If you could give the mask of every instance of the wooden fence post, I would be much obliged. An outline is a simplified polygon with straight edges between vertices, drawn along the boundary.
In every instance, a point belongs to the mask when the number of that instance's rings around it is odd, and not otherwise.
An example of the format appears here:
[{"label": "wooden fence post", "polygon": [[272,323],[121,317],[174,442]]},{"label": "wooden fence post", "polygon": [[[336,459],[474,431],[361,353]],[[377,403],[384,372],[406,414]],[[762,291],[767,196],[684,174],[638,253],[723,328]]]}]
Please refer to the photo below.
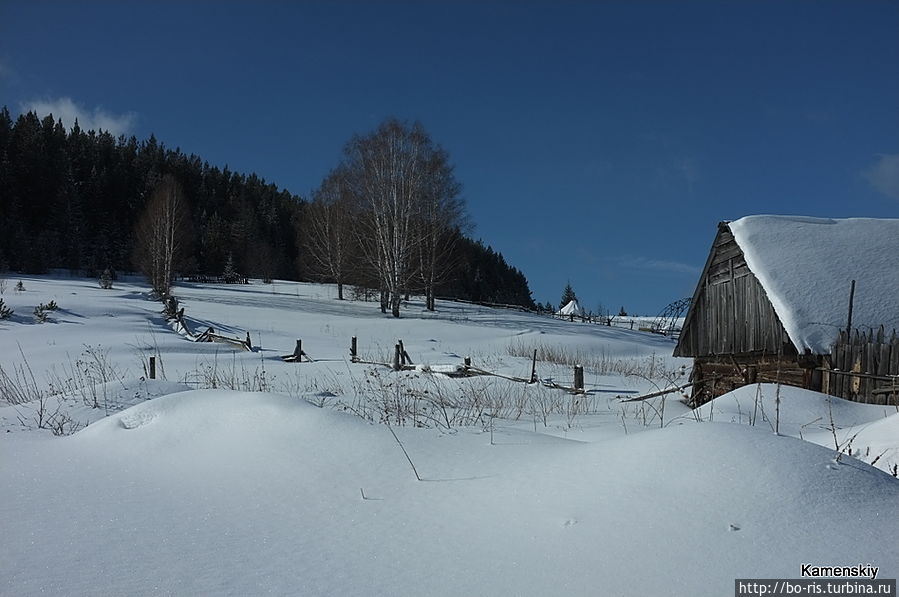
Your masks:
[{"label": "wooden fence post", "polygon": [[407,364],[413,364],[411,359],[406,351],[404,347],[403,340],[399,340],[401,362],[403,365]]},{"label": "wooden fence post", "polygon": [[532,369],[529,383],[537,383],[536,366],[537,349],[534,349],[532,363]]},{"label": "wooden fence post", "polygon": [[848,314],[847,325],[847,333],[851,338],[852,330],[852,324],[853,306],[856,281],[852,279],[851,284],[849,302]]},{"label": "wooden fence post", "polygon": [[583,366],[577,364],[574,368],[574,389],[579,392],[583,392],[584,388],[584,371]]},{"label": "wooden fence post", "polygon": [[156,357],[152,355],[149,359],[149,375],[150,379],[156,379]]},{"label": "wooden fence post", "polygon": [[252,350],[252,344],[250,334],[248,331],[246,334],[246,345],[248,350]]},{"label": "wooden fence post", "polygon": [[351,361],[355,363],[358,359],[357,352],[357,337],[353,336],[351,339],[351,346],[350,351]]},{"label": "wooden fence post", "polygon": [[400,344],[396,343],[395,346],[395,350],[392,367],[395,371],[399,371],[401,369]]},{"label": "wooden fence post", "polygon": [[302,342],[301,338],[296,340],[296,345],[294,353],[297,362],[301,362],[301,358],[303,353],[302,348]]}]

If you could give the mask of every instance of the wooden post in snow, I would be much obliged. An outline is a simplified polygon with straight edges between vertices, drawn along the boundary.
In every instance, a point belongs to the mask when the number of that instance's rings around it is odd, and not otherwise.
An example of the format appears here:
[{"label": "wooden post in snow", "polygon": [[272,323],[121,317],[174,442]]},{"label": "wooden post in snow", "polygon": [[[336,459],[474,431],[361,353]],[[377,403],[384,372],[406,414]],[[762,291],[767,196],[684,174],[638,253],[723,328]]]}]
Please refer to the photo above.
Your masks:
[{"label": "wooden post in snow", "polygon": [[847,335],[851,340],[852,328],[852,320],[853,308],[854,296],[856,281],[852,279],[851,283],[849,303],[848,313],[847,328]]},{"label": "wooden post in snow", "polygon": [[152,355],[149,359],[149,379],[156,379],[156,357]]},{"label": "wooden post in snow", "polygon": [[392,367],[395,371],[399,371],[401,368],[401,358],[400,353],[401,349],[400,344],[396,343],[395,346],[395,350]]},{"label": "wooden post in snow", "polygon": [[313,360],[303,351],[302,344],[302,340],[297,338],[295,349],[293,353],[289,355],[284,355],[281,357],[283,361],[290,362],[302,362],[302,357],[305,356],[307,360],[311,362]]},{"label": "wooden post in snow", "polygon": [[358,359],[357,352],[357,337],[353,336],[351,339],[351,345],[350,350],[351,362],[355,363]]},{"label": "wooden post in snow", "polygon": [[404,347],[403,340],[399,340],[401,362],[403,365],[408,364],[414,364],[406,351]]},{"label": "wooden post in snow", "polygon": [[574,368],[574,387],[575,391],[580,392],[584,392],[584,371],[583,366],[577,364]]},{"label": "wooden post in snow", "polygon": [[537,349],[534,349],[532,363],[532,369],[529,383],[537,383],[536,369],[536,365]]}]

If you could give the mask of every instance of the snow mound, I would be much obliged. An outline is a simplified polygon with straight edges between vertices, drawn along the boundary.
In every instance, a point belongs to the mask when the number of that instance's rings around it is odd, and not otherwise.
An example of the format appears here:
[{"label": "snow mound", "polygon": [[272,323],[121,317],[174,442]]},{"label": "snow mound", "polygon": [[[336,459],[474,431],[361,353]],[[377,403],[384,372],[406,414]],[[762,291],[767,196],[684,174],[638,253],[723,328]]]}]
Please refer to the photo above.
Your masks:
[{"label": "snow mound", "polygon": [[[847,555],[844,537],[865,537],[852,544],[852,558],[881,565],[881,577],[897,576],[899,481],[851,458],[836,462],[833,451],[758,427],[688,423],[596,443],[574,442],[519,430],[454,429],[452,433],[399,427],[393,429],[424,481],[417,481],[399,445],[388,428],[275,394],[191,390],[145,402],[94,424],[74,436],[50,442],[7,442],[0,469],[3,524],[0,594],[285,594],[498,595],[597,594],[658,594],[723,595],[733,590],[733,578],[797,577],[801,562],[829,562]],[[53,533],[34,533],[37,524]],[[526,434],[546,441],[526,442]]]},{"label": "snow mound", "polygon": [[257,433],[266,428],[270,429],[287,419],[296,424],[300,419],[292,413],[296,410],[318,410],[304,401],[276,394],[214,390],[189,390],[164,396],[138,404],[120,412],[96,421],[74,436],[80,440],[102,443],[115,441],[120,430],[146,429],[153,422],[154,432],[168,438],[190,434],[198,437],[220,433],[224,436],[242,436],[248,433]]},{"label": "snow mound", "polygon": [[[779,418],[778,430],[782,433],[798,436],[803,432],[831,428],[831,422],[838,429],[878,420],[897,411],[894,407],[879,406],[859,403],[796,387],[781,385],[779,392],[776,384],[756,384],[743,386],[716,398],[695,410],[704,421],[743,423],[773,429]],[[777,400],[778,392],[780,397],[780,405],[778,410]]]},{"label": "snow mound", "polygon": [[728,224],[749,265],[763,287],[792,342],[801,351],[807,348],[817,354],[829,353],[831,345],[846,324],[851,280],[857,281],[853,313],[853,327],[899,329],[899,269],[895,262],[899,249],[899,219],[877,219],[863,218],[837,219],[761,215],[742,218]]},{"label": "snow mound", "polygon": [[781,386],[779,391],[780,401],[779,410],[777,403],[778,389],[775,384],[758,384],[745,386],[718,397],[693,412],[703,421],[737,423],[772,430],[776,427],[781,434],[797,437],[855,457],[890,473],[899,462],[899,414],[894,406],[872,405],[859,403],[791,386]]},{"label": "snow mound", "polygon": [[861,460],[869,463],[895,476],[899,471],[899,415],[894,408],[892,415],[867,423],[848,427],[836,430],[835,433],[823,432],[808,435],[806,439],[825,446],[832,446],[839,444],[841,451]]}]

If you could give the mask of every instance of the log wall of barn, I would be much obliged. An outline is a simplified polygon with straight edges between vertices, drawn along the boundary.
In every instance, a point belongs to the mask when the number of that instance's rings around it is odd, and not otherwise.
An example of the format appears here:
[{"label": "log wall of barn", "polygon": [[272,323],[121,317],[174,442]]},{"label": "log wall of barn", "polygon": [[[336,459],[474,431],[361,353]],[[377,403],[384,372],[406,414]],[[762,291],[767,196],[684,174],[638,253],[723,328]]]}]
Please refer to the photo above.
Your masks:
[{"label": "log wall of barn", "polygon": [[691,406],[697,407],[723,394],[745,385],[759,383],[779,383],[799,387],[813,387],[818,381],[819,374],[812,369],[800,366],[797,355],[795,354],[779,356],[766,354],[708,357],[699,357],[695,359],[691,379],[695,383],[691,396]]}]

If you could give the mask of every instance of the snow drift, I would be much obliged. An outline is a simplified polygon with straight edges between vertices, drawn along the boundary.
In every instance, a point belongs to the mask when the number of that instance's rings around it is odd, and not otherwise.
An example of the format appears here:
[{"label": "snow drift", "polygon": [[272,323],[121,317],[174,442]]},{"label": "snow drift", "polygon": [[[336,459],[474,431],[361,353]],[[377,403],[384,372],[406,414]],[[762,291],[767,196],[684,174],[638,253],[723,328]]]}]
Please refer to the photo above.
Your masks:
[{"label": "snow drift", "polygon": [[[729,594],[737,577],[797,577],[799,563],[844,557],[881,564],[881,577],[896,576],[899,484],[885,473],[853,460],[837,462],[831,450],[748,426],[708,424],[681,425],[596,443],[583,443],[513,430],[498,430],[492,444],[483,430],[463,429],[451,433],[403,428],[395,430],[425,481],[417,481],[389,429],[280,395],[193,390],[148,401],[100,421],[72,437],[54,440],[6,441],[0,467],[0,514],[5,524],[0,546],[0,593],[7,595],[68,594],[191,595],[201,594],[444,595],[473,594]],[[846,537],[858,537],[847,552]]]}]

